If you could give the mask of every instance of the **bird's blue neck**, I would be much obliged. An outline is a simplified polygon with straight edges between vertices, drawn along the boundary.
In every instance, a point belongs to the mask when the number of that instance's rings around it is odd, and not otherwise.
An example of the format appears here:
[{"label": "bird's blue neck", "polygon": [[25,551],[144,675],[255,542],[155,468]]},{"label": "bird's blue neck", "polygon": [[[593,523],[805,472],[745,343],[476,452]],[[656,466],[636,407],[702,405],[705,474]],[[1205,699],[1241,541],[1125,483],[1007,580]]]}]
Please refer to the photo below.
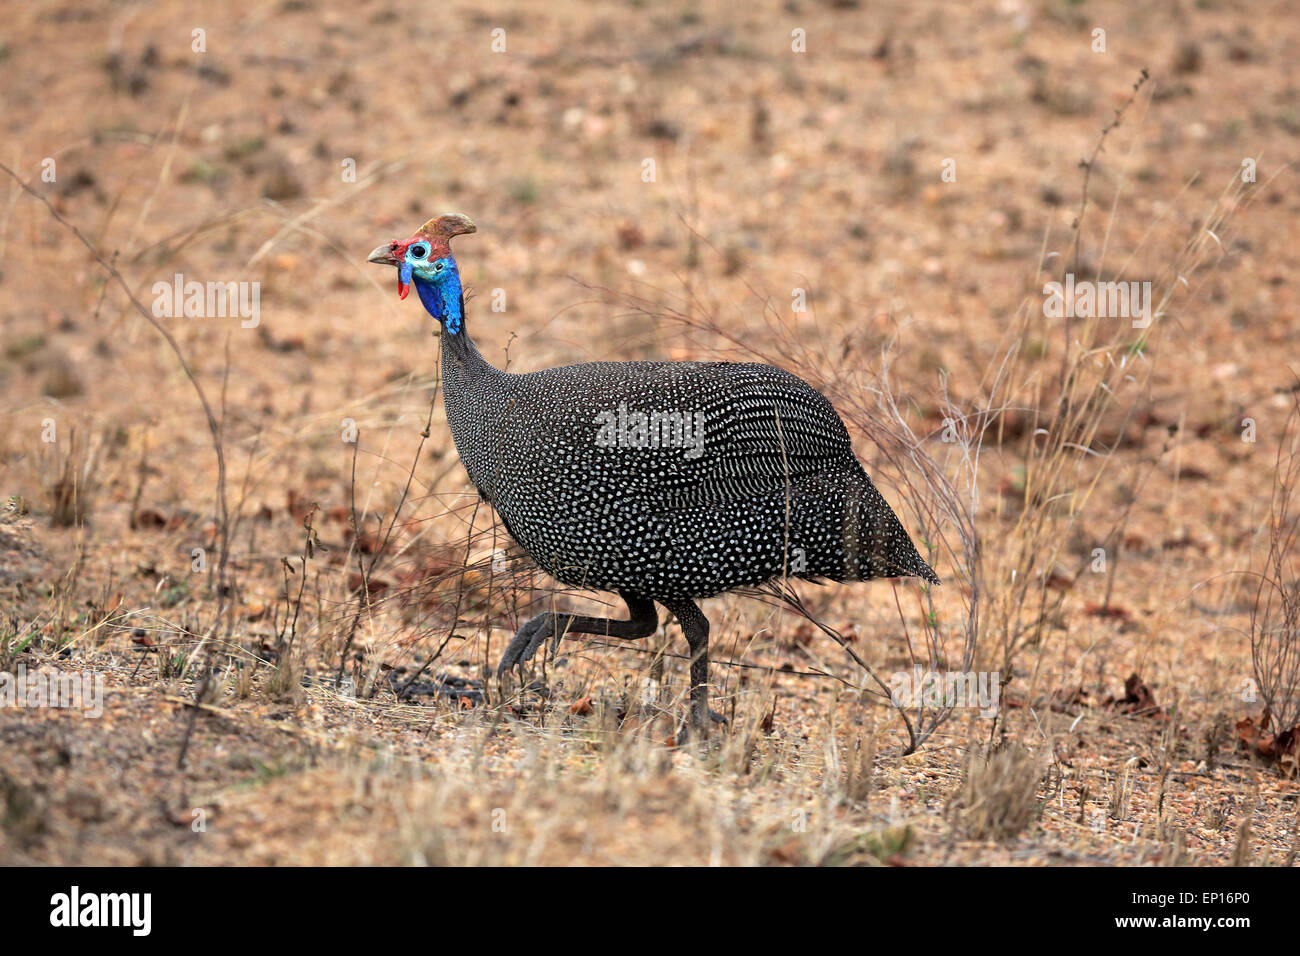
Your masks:
[{"label": "bird's blue neck", "polygon": [[464,333],[463,290],[458,273],[453,265],[449,274],[436,283],[426,281],[417,275],[412,278],[421,301],[426,309],[443,327],[444,331],[453,336]]},{"label": "bird's blue neck", "polygon": [[449,273],[433,283],[417,275],[413,276],[413,283],[424,307],[441,324],[443,348],[450,356],[463,363],[469,361],[476,365],[483,362],[465,327],[463,288],[458,273],[453,263]]}]

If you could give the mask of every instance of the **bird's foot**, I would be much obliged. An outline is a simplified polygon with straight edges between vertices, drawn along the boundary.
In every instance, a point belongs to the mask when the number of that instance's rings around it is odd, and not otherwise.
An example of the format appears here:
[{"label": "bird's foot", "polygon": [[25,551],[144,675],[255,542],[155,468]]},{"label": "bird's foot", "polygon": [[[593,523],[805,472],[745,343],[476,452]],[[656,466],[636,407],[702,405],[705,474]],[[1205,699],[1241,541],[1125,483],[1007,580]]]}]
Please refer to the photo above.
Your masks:
[{"label": "bird's foot", "polygon": [[518,630],[508,646],[500,662],[497,672],[498,676],[502,676],[512,668],[518,666],[531,659],[551,634],[553,617],[544,613],[536,616],[523,624]]},{"label": "bird's foot", "polygon": [[701,722],[695,719],[694,714],[689,714],[678,729],[674,737],[676,745],[681,746],[693,740],[707,741],[709,737],[709,727],[714,724],[730,725],[726,717],[715,711],[707,709],[707,722]]}]

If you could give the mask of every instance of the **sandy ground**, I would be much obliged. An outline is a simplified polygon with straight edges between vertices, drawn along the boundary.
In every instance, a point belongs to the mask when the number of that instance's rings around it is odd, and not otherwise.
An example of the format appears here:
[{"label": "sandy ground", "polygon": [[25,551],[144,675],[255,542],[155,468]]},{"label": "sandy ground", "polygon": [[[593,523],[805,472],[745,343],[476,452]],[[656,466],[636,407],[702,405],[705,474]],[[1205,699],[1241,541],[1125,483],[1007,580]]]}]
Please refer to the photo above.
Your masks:
[{"label": "sandy ground", "polygon": [[[898,864],[1295,863],[1298,785],[1239,744],[1238,721],[1261,715],[1248,639],[1249,590],[1223,574],[1259,566],[1278,446],[1300,372],[1296,310],[1300,30],[1284,4],[990,3],[500,4],[491,11],[390,0],[341,4],[297,0],[240,12],[224,5],[63,3],[11,6],[0,33],[4,136],[0,157],[110,260],[147,310],[172,279],[260,284],[256,325],[237,316],[161,317],[221,421],[231,512],[229,622],[197,653],[215,618],[216,462],[204,413],[174,352],[74,237],[6,176],[0,225],[0,477],[10,502],[0,519],[1,669],[101,677],[103,716],[56,708],[0,707],[0,860],[17,863],[649,863]],[[1042,286],[1071,254],[1087,156],[1145,68],[1150,74],[1091,170],[1079,270],[1170,286],[1179,255],[1244,168],[1256,170],[1204,263],[1171,300],[1152,337],[1127,353],[1142,383],[1129,420],[1106,419],[1114,455],[1058,559],[1032,572],[1060,577],[1041,637],[1012,661],[997,721],[960,710],[917,752],[838,647],[792,615],[734,595],[712,600],[715,706],[733,719],[707,752],[672,745],[686,680],[680,658],[653,659],[685,649],[671,621],[642,649],[575,643],[537,674],[549,697],[485,681],[478,694],[395,699],[390,686],[438,652],[426,675],[483,681],[530,601],[551,599],[545,578],[525,592],[521,558],[498,580],[491,557],[509,543],[460,470],[439,402],[421,444],[438,368],[436,330],[365,254],[443,211],[469,214],[479,233],[456,240],[475,337],[487,357],[521,371],[581,360],[771,356],[813,379],[842,407],[880,374],[884,348],[911,427],[939,448],[942,386],[963,407],[979,406],[1008,347],[1027,357],[1004,403],[1011,423],[1048,404],[1068,331],[1041,315]],[[807,590],[816,610],[884,674],[909,665],[904,630],[919,623],[911,586],[879,583]],[[988,603],[1006,595],[1028,435],[1009,429],[982,449],[976,523],[989,558]],[[413,472],[392,552],[359,602],[356,550],[371,551]],[[179,769],[199,658],[211,650],[219,668]],[[1092,547],[1121,526],[1104,574],[1089,571]],[[331,684],[345,644],[357,699]],[[73,475],[80,520],[54,520]],[[872,468],[880,453],[852,421],[858,455]],[[992,634],[981,636],[980,668],[1001,667]],[[303,577],[304,515],[319,539]],[[1123,702],[1133,674],[1155,701]],[[602,596],[560,594],[575,607]]]}]

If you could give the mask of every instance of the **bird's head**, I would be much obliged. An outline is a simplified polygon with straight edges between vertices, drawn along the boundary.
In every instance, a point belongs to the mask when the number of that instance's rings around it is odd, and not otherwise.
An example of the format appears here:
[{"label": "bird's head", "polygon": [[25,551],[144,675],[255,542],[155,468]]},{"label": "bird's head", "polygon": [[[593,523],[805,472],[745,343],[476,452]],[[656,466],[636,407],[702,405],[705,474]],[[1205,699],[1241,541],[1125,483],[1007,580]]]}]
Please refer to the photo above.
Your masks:
[{"label": "bird's head", "polygon": [[392,241],[373,250],[367,261],[396,267],[398,271],[398,294],[404,300],[414,282],[427,309],[441,321],[454,323],[455,327],[448,330],[455,334],[459,329],[461,286],[458,270],[449,246],[450,239],[457,235],[474,233],[477,227],[464,215],[450,214],[430,220],[408,239]]}]

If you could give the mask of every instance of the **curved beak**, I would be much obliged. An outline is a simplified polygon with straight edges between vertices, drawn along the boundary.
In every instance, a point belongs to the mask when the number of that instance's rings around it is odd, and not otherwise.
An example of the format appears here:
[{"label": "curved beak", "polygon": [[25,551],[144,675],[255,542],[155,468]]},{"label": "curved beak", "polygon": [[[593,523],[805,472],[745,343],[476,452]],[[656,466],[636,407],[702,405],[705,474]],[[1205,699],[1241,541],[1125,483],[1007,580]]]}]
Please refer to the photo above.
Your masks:
[{"label": "curved beak", "polygon": [[367,261],[369,262],[394,266],[400,265],[400,260],[396,257],[394,253],[398,243],[393,242],[376,247],[369,255]]}]

